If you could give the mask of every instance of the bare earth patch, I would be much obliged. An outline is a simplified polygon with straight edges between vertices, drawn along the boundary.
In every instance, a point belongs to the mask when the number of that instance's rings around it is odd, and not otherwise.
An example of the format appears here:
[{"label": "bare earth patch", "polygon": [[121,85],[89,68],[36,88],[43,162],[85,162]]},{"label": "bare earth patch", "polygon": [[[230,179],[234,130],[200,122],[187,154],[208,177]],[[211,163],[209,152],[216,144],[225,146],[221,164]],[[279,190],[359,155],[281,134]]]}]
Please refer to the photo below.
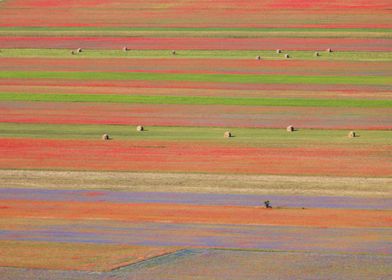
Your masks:
[{"label": "bare earth patch", "polygon": [[223,193],[256,194],[301,195],[375,197],[391,197],[392,185],[392,178],[373,178],[298,176],[252,175],[195,174],[171,173],[143,173],[121,172],[90,172],[68,171],[44,171],[10,170],[0,170],[1,188],[33,188],[56,189],[80,189],[85,190],[94,189],[118,191],[153,192],[181,192],[204,193]]}]

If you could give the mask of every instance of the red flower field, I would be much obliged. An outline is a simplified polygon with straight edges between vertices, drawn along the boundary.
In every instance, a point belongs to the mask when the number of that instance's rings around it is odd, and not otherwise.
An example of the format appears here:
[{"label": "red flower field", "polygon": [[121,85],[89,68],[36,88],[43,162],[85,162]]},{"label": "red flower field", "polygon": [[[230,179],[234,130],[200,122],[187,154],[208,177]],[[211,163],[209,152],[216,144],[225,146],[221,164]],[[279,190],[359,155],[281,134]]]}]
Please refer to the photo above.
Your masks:
[{"label": "red flower field", "polygon": [[[289,226],[328,227],[336,228],[343,227],[388,227],[392,225],[392,220],[388,211],[347,210],[337,209],[307,209],[299,211],[295,209],[284,209],[268,210],[260,207],[208,206],[201,206],[162,204],[135,204],[78,202],[66,202],[10,201],[4,200],[0,204],[2,208],[0,217],[19,217],[28,218],[41,217],[46,214],[46,218],[57,219],[99,219],[134,222],[157,222],[211,224],[271,225]],[[51,213],[50,209],[57,209]]]},{"label": "red flower field", "polygon": [[[228,0],[222,1],[169,1],[158,4],[155,0],[135,1],[119,0],[115,1],[105,0],[66,1],[50,0],[13,0],[0,4],[4,10],[0,19],[0,26],[71,26],[144,27],[278,27],[337,28],[391,28],[390,18],[391,12],[387,9],[390,5],[388,0],[364,1],[359,0],[339,1],[289,1],[285,0],[271,1]],[[25,9],[29,9],[29,13],[25,13]]]},{"label": "red flower field", "polygon": [[377,147],[360,150],[352,148],[308,148],[304,147],[292,148],[257,148],[245,147],[240,145],[179,142],[155,141],[111,141],[107,142],[86,140],[56,140],[34,139],[0,139],[1,156],[0,161],[0,168],[45,169],[62,169],[83,170],[156,171],[237,173],[292,174],[350,176],[391,176],[392,165],[389,156],[385,156],[385,146]]},{"label": "red flower field", "polygon": [[343,280],[350,279],[387,279],[392,273],[391,220],[392,138],[392,6],[390,0],[273,1],[227,0],[180,1],[168,0],[0,0],[0,279],[116,279],[155,280],[218,279],[222,280],[297,279]]}]

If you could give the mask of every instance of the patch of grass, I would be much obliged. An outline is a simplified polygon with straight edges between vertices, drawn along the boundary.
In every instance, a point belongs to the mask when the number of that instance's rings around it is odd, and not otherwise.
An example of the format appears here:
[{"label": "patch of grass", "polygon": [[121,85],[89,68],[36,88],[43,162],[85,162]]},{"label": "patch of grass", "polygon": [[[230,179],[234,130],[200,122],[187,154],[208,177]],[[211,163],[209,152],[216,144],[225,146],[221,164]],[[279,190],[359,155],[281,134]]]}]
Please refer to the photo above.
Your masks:
[{"label": "patch of grass", "polygon": [[54,72],[38,71],[34,72],[22,71],[0,71],[0,79],[63,79],[86,80],[133,80],[156,81],[178,81],[201,82],[232,83],[267,84],[340,84],[363,85],[392,85],[392,78],[384,76],[300,76],[282,75],[228,74],[214,74],[168,73],[123,72]]},{"label": "patch of grass", "polygon": [[79,27],[75,26],[66,27],[58,26],[54,27],[36,26],[0,26],[0,31],[54,31],[52,32],[60,31],[115,31],[119,30],[124,31],[176,31],[180,32],[193,31],[197,32],[206,31],[237,31],[260,32],[276,32],[280,31],[291,32],[316,32],[314,33],[323,32],[334,32],[338,33],[343,32],[379,32],[392,33],[392,29],[382,28],[257,28],[245,27],[241,28],[225,27],[205,27],[201,28],[197,27],[191,28],[193,27],[105,27],[83,26]]},{"label": "patch of grass", "polygon": [[5,138],[37,138],[60,139],[85,139],[90,140],[95,139],[100,140],[102,133],[107,133],[115,140],[140,140],[177,141],[203,141],[225,143],[229,145],[234,144],[239,144],[247,146],[266,147],[282,147],[339,146],[349,145],[351,147],[369,147],[369,145],[386,145],[390,144],[390,138],[392,135],[392,131],[359,131],[360,138],[350,139],[347,136],[348,131],[334,130],[301,129],[293,133],[286,132],[285,128],[280,129],[242,128],[230,128],[235,137],[228,140],[223,138],[223,134],[226,128],[208,127],[162,127],[158,126],[146,127],[146,132],[136,132],[136,126],[126,125],[90,125],[46,124],[28,124],[0,123],[0,137]]},{"label": "patch of grass", "polygon": [[[2,49],[0,53],[0,57],[57,57],[74,59],[93,58],[111,58],[115,57],[122,58],[168,58],[172,59],[181,58],[219,58],[242,59],[246,58],[253,59],[259,54],[262,59],[275,60],[284,60],[284,54],[276,54],[274,50],[185,50],[177,50],[176,56],[172,56],[170,50],[130,50],[126,52],[120,50],[92,50],[86,49],[81,53],[77,55],[71,55],[69,49]],[[346,51],[329,53],[325,52],[320,52],[320,57],[314,57],[314,51],[287,51],[290,55],[290,59],[313,60],[326,60],[369,61],[392,61],[392,52],[375,52],[355,51],[350,52]]]},{"label": "patch of grass", "polygon": [[215,38],[276,38],[280,37],[297,38],[392,38],[392,32],[388,29],[377,28],[371,29],[345,28],[140,28],[118,27],[0,27],[0,36],[57,36],[55,37],[67,36],[118,37],[168,37],[192,37]]},{"label": "patch of grass", "polygon": [[392,108],[392,100],[346,99],[320,99],[298,98],[245,98],[223,97],[178,96],[153,96],[131,95],[116,95],[110,94],[106,95],[100,94],[52,94],[8,93],[0,93],[0,101],[29,101],[52,102],[92,102],[115,103],[157,104],[172,104],[195,105],[228,105],[251,106],[279,106],[302,107],[328,107],[373,108]]}]

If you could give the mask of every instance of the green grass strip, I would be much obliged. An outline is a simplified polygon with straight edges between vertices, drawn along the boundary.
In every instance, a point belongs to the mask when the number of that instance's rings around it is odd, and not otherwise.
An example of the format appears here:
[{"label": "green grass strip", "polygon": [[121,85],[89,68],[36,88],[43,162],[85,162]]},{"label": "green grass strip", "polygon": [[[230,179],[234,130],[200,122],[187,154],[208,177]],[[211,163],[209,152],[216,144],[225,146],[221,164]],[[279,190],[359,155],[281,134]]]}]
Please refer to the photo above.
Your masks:
[{"label": "green grass strip", "polygon": [[[42,57],[49,58],[66,58],[71,59],[106,58],[166,58],[170,59],[183,58],[202,58],[225,59],[250,59],[254,60],[256,56],[260,55],[263,60],[284,60],[284,53],[278,54],[273,50],[184,50],[177,50],[176,56],[172,55],[170,50],[130,50],[125,52],[120,49],[116,50],[95,50],[85,49],[82,53],[72,56],[69,49],[2,49],[0,52],[0,57],[32,57],[37,58]],[[359,51],[353,52],[338,52],[328,53],[322,50],[319,57],[314,57],[314,51],[287,51],[290,55],[290,60],[312,60],[317,61],[321,60],[356,61],[392,61],[392,52],[363,52]]]},{"label": "green grass strip", "polygon": [[279,106],[302,107],[340,107],[363,108],[392,108],[392,100],[372,100],[350,99],[324,99],[286,98],[239,98],[217,97],[183,96],[152,96],[130,95],[113,95],[79,94],[42,94],[20,93],[0,93],[0,101],[28,101],[51,102],[88,102],[111,103],[125,103],[148,104],[172,104],[195,105],[229,105],[252,106]]},{"label": "green grass strip", "polygon": [[199,28],[197,27],[194,28],[190,27],[97,27],[91,26],[69,27],[62,27],[28,26],[24,27],[16,26],[12,26],[8,27],[4,26],[0,27],[0,31],[72,31],[169,31],[184,32],[193,31],[197,32],[208,31],[236,31],[259,32],[338,32],[384,32],[391,33],[392,29],[384,28],[254,28],[212,27]]},{"label": "green grass strip", "polygon": [[[360,136],[354,140],[347,137],[348,130],[340,130],[301,129],[297,132],[288,134],[284,128],[280,129],[254,128],[236,128],[200,127],[170,127],[156,126],[146,127],[146,131],[141,133],[136,131],[135,125],[103,125],[81,124],[34,124],[12,123],[0,123],[0,137],[5,138],[18,138],[79,139],[100,140],[103,133],[107,133],[116,140],[138,140],[177,141],[210,141],[222,143],[235,143],[258,147],[301,147],[320,146],[324,145],[341,147],[345,145],[352,147],[361,147],[368,148],[370,144],[377,145],[388,145],[390,142],[392,131],[379,131],[375,130],[367,131],[357,131]],[[223,138],[223,132],[228,129],[236,136],[231,138],[229,142]]]},{"label": "green grass strip", "polygon": [[133,80],[156,81],[177,81],[200,82],[231,83],[266,84],[334,84],[367,85],[392,85],[392,78],[383,76],[302,76],[280,75],[265,75],[225,74],[200,74],[180,73],[176,74],[168,73],[151,73],[129,72],[51,72],[39,71],[35,72],[19,71],[2,71],[0,74],[0,79],[61,79],[84,80]]},{"label": "green grass strip", "polygon": [[388,39],[392,38],[392,33],[390,29],[384,29],[380,28],[376,29],[341,28],[138,28],[116,27],[0,27],[0,36],[53,36],[57,37],[68,36],[111,37],[183,37],[220,38],[281,38],[285,37],[296,38],[383,38]]}]

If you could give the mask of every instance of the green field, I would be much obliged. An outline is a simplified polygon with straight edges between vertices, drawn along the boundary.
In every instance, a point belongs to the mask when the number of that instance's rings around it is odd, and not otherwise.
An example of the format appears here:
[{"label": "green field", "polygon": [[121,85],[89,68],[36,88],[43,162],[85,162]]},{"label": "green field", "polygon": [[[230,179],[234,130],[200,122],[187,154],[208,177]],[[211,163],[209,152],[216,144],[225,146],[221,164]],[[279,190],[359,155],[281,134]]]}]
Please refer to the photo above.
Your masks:
[{"label": "green field", "polygon": [[150,31],[165,31],[188,32],[218,31],[263,32],[273,33],[274,32],[309,32],[313,33],[326,32],[342,33],[349,32],[361,33],[365,32],[376,33],[381,33],[379,32],[390,34],[392,30],[385,28],[258,28],[246,27],[242,28],[228,27],[202,27],[204,28],[196,27],[195,28],[189,27],[122,27],[118,26],[114,27],[108,27],[80,26],[82,27],[74,26],[58,26],[54,27],[46,26],[1,26],[0,31],[32,31],[30,32],[39,31],[49,31],[53,32],[70,31],[141,31],[145,32]]},{"label": "green field", "polygon": [[326,84],[375,85],[392,85],[392,78],[384,76],[300,76],[282,75],[228,74],[206,74],[178,73],[174,74],[170,73],[157,73],[135,72],[70,72],[22,71],[0,71],[0,79],[63,79],[86,80],[133,80],[156,81],[177,81],[200,82],[233,83],[271,84]]},{"label": "green field", "polygon": [[160,126],[147,127],[145,132],[137,132],[134,126],[122,125],[80,125],[74,124],[70,125],[64,124],[26,124],[0,123],[1,136],[4,138],[37,138],[60,139],[86,139],[91,140],[95,139],[99,140],[103,133],[108,133],[114,140],[132,140],[185,141],[202,141],[239,144],[254,146],[276,147],[311,146],[340,146],[345,145],[353,147],[369,147],[369,145],[388,145],[392,136],[392,131],[383,131],[379,130],[375,131],[368,130],[359,132],[360,137],[353,139],[347,137],[347,131],[337,130],[329,130],[301,129],[293,133],[289,133],[284,129],[230,128],[235,137],[228,140],[223,138],[224,128],[204,127],[158,127]]},{"label": "green field", "polygon": [[[125,52],[122,50],[85,50],[81,53],[76,55],[71,55],[69,49],[2,49],[0,53],[0,57],[51,57],[72,59],[91,58],[111,58],[115,57],[122,58],[166,58],[170,57],[171,59],[180,58],[193,58],[236,59],[253,59],[260,54],[262,59],[275,60],[284,60],[284,53],[278,54],[273,50],[184,50],[180,50],[176,52],[176,56],[173,56],[169,50],[129,50]],[[290,55],[290,59],[311,60],[336,60],[359,61],[392,61],[392,52],[347,51],[327,53],[329,52],[321,52],[319,57],[314,57],[314,51],[287,51]]]},{"label": "green field", "polygon": [[299,98],[242,98],[220,97],[181,96],[150,96],[134,95],[92,94],[58,94],[0,93],[0,101],[29,101],[52,102],[91,102],[114,103],[152,104],[173,104],[196,105],[230,105],[253,106],[280,106],[303,107],[330,107],[363,108],[392,108],[392,100],[388,100],[334,99],[321,99]]},{"label": "green field", "polygon": [[168,28],[106,27],[0,27],[0,36],[52,36],[54,35],[58,37],[67,36],[120,37],[194,37],[217,38],[277,38],[281,37],[302,38],[392,38],[392,33],[390,29],[380,28],[368,28],[364,29],[354,28],[343,28],[339,29],[333,28],[243,28]]}]

